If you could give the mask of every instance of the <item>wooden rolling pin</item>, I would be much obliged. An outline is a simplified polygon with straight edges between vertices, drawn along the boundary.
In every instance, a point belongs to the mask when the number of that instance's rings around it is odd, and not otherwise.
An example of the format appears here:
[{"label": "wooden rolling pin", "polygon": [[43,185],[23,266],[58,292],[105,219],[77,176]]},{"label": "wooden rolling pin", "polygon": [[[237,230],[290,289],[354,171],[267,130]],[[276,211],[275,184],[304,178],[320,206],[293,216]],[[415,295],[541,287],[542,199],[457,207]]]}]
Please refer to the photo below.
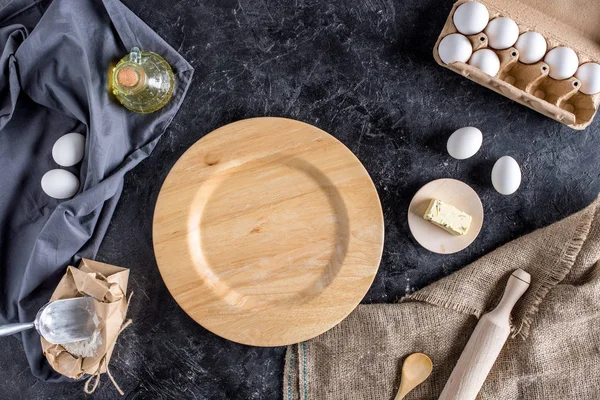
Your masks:
[{"label": "wooden rolling pin", "polygon": [[531,276],[522,269],[517,269],[510,276],[502,298],[499,304],[495,309],[481,317],[448,380],[438,400],[474,400],[479,392],[482,386],[510,333],[509,319],[511,311],[516,303],[529,287]]}]

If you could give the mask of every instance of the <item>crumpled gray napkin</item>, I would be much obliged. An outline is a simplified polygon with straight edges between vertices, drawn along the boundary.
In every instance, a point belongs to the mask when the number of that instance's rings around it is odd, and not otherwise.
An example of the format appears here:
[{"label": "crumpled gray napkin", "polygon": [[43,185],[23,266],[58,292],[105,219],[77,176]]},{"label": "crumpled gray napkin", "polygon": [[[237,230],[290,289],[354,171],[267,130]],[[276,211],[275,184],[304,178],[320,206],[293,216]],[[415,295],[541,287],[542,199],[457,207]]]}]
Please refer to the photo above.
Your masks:
[{"label": "crumpled gray napkin", "polygon": [[[40,307],[46,303],[68,264],[82,257],[93,258],[105,233],[122,190],[124,175],[152,152],[159,139],[181,106],[193,74],[191,65],[118,0],[14,0],[0,9],[0,196],[0,323],[32,321]],[[142,115],[133,113],[120,106],[107,90],[109,65],[124,57],[133,46],[153,51],[163,56],[172,66],[177,78],[173,97],[166,107],[155,113]],[[78,194],[71,199],[61,201],[49,197],[41,190],[40,181],[44,173],[58,167],[52,159],[51,150],[54,143],[60,136],[73,131],[80,132],[87,137],[85,156],[81,164],[68,169],[79,177],[81,184]],[[61,379],[43,359],[38,333],[29,330],[22,337],[33,375],[45,380]]]}]

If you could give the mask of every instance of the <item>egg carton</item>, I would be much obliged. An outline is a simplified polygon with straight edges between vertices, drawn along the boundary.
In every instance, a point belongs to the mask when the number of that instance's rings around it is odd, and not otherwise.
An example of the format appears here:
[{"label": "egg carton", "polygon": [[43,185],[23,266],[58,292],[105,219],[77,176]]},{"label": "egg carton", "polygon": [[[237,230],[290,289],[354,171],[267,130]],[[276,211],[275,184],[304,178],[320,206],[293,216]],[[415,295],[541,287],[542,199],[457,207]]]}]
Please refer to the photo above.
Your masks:
[{"label": "egg carton", "polygon": [[[438,48],[440,41],[447,35],[458,32],[453,22],[454,11],[462,4],[472,0],[459,0],[454,5],[434,48],[433,55],[438,63],[478,83],[557,121],[577,130],[585,129],[592,121],[600,104],[600,94],[588,95],[578,91],[582,83],[574,77],[563,80],[555,80],[548,75],[550,68],[543,60],[534,64],[525,64],[518,61],[519,51],[514,47],[499,51],[488,47],[488,37],[483,32],[475,35],[466,35],[473,47],[473,52],[487,47],[498,55],[500,62],[500,69],[494,77],[488,75],[474,66],[461,62],[446,64],[440,59]],[[600,15],[597,11],[596,0],[477,0],[488,8],[490,20],[499,17],[509,17],[517,23],[520,34],[530,31],[538,32],[547,40],[547,51],[560,46],[570,47],[578,56],[580,65],[587,62],[600,62]]]}]

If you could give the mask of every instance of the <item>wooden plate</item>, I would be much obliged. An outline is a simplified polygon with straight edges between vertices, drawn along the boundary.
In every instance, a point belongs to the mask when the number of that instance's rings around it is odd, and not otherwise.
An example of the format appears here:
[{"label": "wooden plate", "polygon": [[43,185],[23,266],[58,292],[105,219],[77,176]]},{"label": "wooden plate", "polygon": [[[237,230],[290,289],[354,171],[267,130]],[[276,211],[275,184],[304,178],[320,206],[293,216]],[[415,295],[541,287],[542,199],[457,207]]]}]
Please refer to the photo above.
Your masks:
[{"label": "wooden plate", "polygon": [[[409,206],[408,217],[408,223],[412,234],[421,245],[432,252],[443,254],[452,254],[464,249],[472,243],[478,235],[481,229],[483,221],[483,208],[480,198],[472,188],[463,182],[453,179],[440,179],[431,182],[422,187],[414,196]],[[472,223],[466,235],[458,236],[453,235],[423,219],[424,214],[432,197],[453,205],[472,216]]]},{"label": "wooden plate", "polygon": [[255,118],[232,123],[216,130],[195,143],[177,162],[168,175],[159,194],[154,216],[153,239],[158,266],[168,289],[179,304],[194,320],[213,333],[240,343],[259,346],[282,346],[310,339],[335,326],[357,306],[368,290],[377,272],[382,253],[384,230],[382,211],[377,193],[367,172],[351,151],[329,134],[308,124],[283,118]]}]

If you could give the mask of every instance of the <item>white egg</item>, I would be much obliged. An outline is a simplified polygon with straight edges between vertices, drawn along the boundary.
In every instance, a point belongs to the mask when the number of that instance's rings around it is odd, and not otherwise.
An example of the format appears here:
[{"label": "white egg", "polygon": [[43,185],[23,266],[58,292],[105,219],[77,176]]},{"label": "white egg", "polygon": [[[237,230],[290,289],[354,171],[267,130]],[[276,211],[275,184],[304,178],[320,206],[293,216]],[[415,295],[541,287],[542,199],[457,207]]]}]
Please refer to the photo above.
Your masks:
[{"label": "white egg", "polygon": [[517,162],[511,156],[504,156],[497,160],[492,169],[491,178],[493,186],[500,194],[509,195],[515,192],[521,184],[521,171]]},{"label": "white egg", "polygon": [[519,53],[519,61],[526,64],[536,63],[542,59],[546,53],[547,49],[547,43],[544,37],[539,33],[531,31],[523,33],[518,39],[515,46]]},{"label": "white egg", "polygon": [[579,66],[579,67],[575,75],[576,78],[581,81],[581,86],[579,90],[583,93],[586,94],[592,95],[600,92],[600,65],[596,63],[586,63]]},{"label": "white egg", "polygon": [[41,186],[44,192],[49,196],[58,199],[64,199],[69,198],[76,194],[79,188],[79,181],[77,177],[69,171],[60,169],[53,169],[44,174],[41,180]]},{"label": "white egg", "polygon": [[575,52],[571,49],[567,47],[556,47],[548,52],[543,60],[549,65],[549,76],[554,79],[559,80],[567,79],[573,76],[577,71],[579,64],[578,58]]},{"label": "white egg", "polygon": [[56,163],[65,167],[72,166],[80,162],[83,158],[85,150],[85,137],[78,133],[72,132],[62,136],[54,143],[52,150],[52,156]]},{"label": "white egg", "polygon": [[489,47],[499,50],[506,49],[514,45],[518,38],[519,34],[519,29],[516,23],[512,19],[505,17],[499,17],[501,18],[496,18],[490,21],[485,29],[485,33],[488,38],[488,43]]},{"label": "white egg", "polygon": [[495,52],[491,50],[487,49],[481,49],[472,54],[469,64],[481,70],[485,73],[493,77],[497,74],[500,68],[500,62],[499,58]]},{"label": "white egg", "polygon": [[450,64],[458,61],[466,63],[472,55],[472,46],[469,40],[463,35],[455,33],[443,38],[440,42],[438,48],[438,53],[442,61],[446,64]]},{"label": "white egg", "polygon": [[455,131],[449,138],[447,142],[447,151],[453,158],[461,160],[469,158],[476,154],[482,145],[483,137],[482,132],[478,129],[474,127],[464,127]]},{"label": "white egg", "polygon": [[473,35],[482,32],[488,23],[489,19],[489,13],[486,7],[478,2],[472,1],[470,2],[464,3],[457,8],[453,17],[453,21],[455,26],[459,32],[465,35]]}]

